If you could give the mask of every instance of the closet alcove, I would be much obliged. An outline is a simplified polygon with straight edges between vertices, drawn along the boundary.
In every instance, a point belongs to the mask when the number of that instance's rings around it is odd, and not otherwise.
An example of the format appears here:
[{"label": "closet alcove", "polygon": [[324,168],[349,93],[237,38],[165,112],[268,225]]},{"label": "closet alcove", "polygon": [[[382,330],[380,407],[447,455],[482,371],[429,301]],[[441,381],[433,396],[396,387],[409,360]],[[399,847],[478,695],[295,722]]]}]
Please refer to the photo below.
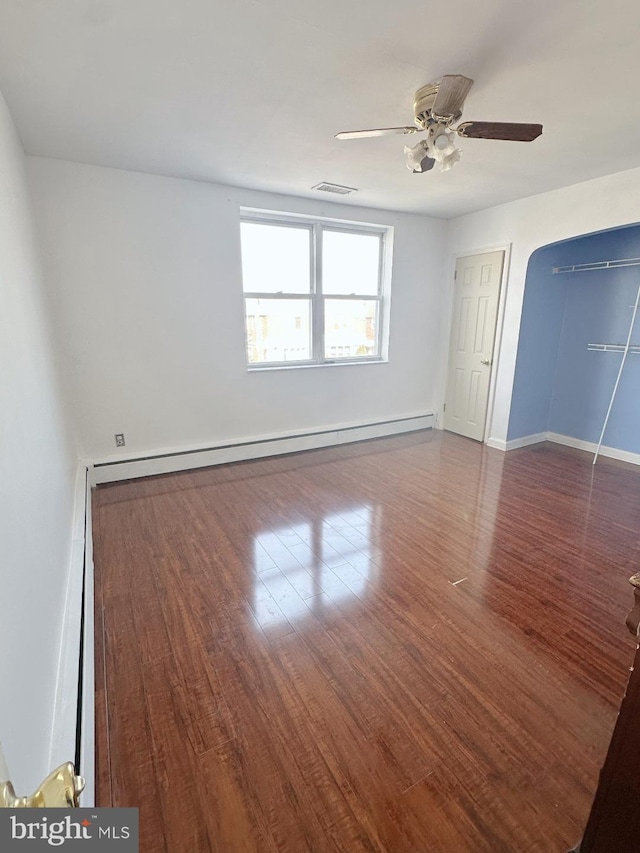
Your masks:
[{"label": "closet alcove", "polygon": [[[546,438],[593,451],[598,445],[620,369],[640,286],[640,224],[591,234],[542,247],[531,256],[528,264],[507,442],[514,446]],[[602,441],[602,454],[640,463],[640,314],[639,310]]]}]

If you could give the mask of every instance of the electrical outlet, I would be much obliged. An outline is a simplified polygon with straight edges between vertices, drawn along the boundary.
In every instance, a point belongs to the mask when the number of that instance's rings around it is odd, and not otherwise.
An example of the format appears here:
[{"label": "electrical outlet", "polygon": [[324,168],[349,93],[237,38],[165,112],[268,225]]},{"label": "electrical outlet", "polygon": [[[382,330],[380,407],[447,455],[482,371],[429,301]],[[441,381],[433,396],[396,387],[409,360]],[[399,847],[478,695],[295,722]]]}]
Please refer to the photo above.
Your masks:
[{"label": "electrical outlet", "polygon": [[125,437],[123,433],[119,433],[121,434],[115,434],[115,443],[116,447],[124,447],[125,445]]}]

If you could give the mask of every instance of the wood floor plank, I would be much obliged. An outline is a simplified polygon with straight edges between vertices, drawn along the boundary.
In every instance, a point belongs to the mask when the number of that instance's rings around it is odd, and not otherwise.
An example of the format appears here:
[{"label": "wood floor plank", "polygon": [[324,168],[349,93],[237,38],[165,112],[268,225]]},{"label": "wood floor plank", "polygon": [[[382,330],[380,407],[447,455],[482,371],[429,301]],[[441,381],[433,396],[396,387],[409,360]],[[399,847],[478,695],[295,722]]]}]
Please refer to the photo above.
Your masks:
[{"label": "wood floor plank", "polygon": [[571,848],[582,832],[633,656],[633,644],[624,631],[629,576],[640,562],[640,475],[632,467],[602,459],[594,469],[587,455],[547,444],[504,454],[450,434],[427,432],[99,487],[93,496],[96,584],[97,804],[140,806],[141,853],[204,853],[208,851],[432,853],[545,853]]}]

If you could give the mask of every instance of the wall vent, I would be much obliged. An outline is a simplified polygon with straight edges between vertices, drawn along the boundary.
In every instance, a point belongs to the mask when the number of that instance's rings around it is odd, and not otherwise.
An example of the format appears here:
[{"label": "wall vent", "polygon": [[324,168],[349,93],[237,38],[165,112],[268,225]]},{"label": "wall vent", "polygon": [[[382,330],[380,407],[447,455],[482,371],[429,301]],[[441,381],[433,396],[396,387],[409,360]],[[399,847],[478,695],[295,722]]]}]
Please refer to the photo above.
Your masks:
[{"label": "wall vent", "polygon": [[327,182],[321,182],[310,189],[321,191],[344,195],[357,191],[357,189],[355,188],[339,185]]}]

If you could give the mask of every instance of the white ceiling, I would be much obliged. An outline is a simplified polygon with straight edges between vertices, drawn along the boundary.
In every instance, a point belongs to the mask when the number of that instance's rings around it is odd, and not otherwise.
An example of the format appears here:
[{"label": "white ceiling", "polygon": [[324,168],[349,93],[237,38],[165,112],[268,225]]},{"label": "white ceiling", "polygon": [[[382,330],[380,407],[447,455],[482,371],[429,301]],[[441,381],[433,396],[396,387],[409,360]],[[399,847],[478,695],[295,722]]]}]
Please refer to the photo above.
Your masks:
[{"label": "white ceiling", "polygon": [[[640,165],[639,44],[640,4],[633,0],[373,0],[5,0],[0,6],[0,85],[29,154],[333,200],[309,187],[326,180],[360,189],[343,202],[448,217]],[[465,120],[543,122],[544,134],[531,144],[461,139],[462,160],[450,173],[411,174],[404,165],[403,145],[416,143],[418,136],[336,141],[332,135],[341,130],[412,123],[413,91],[445,73],[460,73],[476,79],[463,111]]]}]

